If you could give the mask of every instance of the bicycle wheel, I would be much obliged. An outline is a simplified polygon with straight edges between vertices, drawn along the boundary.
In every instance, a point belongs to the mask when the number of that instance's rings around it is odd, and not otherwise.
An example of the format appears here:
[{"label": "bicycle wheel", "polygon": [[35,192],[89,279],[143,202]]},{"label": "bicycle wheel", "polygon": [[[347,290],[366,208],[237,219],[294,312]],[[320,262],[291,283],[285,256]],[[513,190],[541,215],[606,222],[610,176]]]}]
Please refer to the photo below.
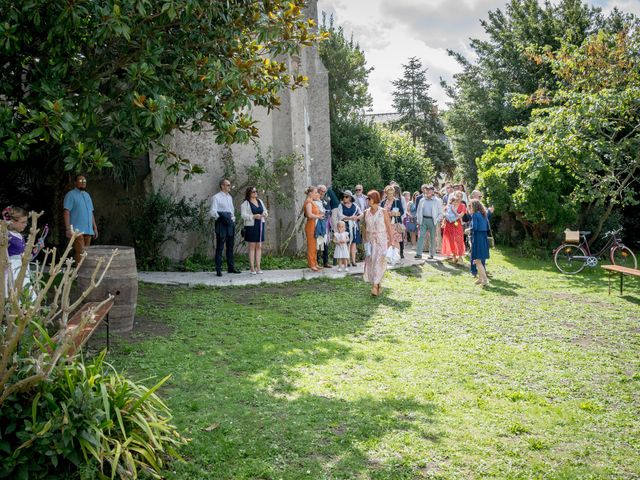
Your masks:
[{"label": "bicycle wheel", "polygon": [[[568,244],[564,244],[558,247],[554,255],[554,262],[556,266],[562,273],[569,274],[577,274],[585,268],[586,264],[584,257],[587,256],[583,248],[577,245]],[[578,256],[584,258],[573,258]]]},{"label": "bicycle wheel", "polygon": [[610,259],[612,264],[614,265],[637,269],[637,261],[635,256],[629,248],[625,246],[616,246],[611,249],[610,254]]}]

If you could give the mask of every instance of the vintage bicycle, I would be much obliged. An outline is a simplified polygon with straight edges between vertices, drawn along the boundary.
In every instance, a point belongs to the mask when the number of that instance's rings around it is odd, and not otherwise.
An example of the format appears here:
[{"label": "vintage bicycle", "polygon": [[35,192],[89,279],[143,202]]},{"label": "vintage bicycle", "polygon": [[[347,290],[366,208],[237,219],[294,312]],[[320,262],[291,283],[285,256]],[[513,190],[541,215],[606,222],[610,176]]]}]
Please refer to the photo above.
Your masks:
[{"label": "vintage bicycle", "polygon": [[606,244],[596,253],[591,252],[587,240],[587,236],[592,232],[588,231],[581,231],[577,232],[565,231],[565,243],[562,244],[553,251],[554,262],[559,271],[566,274],[576,274],[582,271],[586,267],[597,267],[599,260],[609,251],[609,259],[612,264],[637,269],[637,261],[633,252],[626,246],[622,242],[620,235],[622,228],[605,233],[603,238],[608,238]]}]

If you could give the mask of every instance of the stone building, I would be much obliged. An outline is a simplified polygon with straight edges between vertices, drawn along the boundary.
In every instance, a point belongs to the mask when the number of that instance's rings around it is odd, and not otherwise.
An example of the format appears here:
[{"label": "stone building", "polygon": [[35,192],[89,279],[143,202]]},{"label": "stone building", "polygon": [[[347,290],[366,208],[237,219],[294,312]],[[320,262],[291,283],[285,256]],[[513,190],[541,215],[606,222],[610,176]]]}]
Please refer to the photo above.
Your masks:
[{"label": "stone building", "polygon": [[[246,184],[246,168],[255,163],[257,146],[263,154],[271,153],[274,158],[295,154],[302,160],[281,180],[280,188],[290,196],[292,202],[286,206],[276,205],[272,200],[268,206],[270,214],[267,223],[266,250],[274,250],[289,237],[302,209],[305,188],[310,184],[330,183],[331,173],[328,74],[315,47],[303,48],[299,56],[287,57],[289,71],[298,70],[309,78],[308,86],[294,91],[287,90],[280,93],[281,107],[269,113],[262,106],[251,111],[260,133],[255,144],[224,146],[216,144],[212,133],[177,133],[166,141],[173,151],[203,166],[207,172],[184,182],[181,177],[168,175],[162,166],[155,165],[153,152],[150,156],[150,172],[145,188],[166,193],[175,198],[194,197],[196,201],[208,199],[219,190],[219,182],[231,162],[236,174],[233,184],[237,187]],[[190,255],[202,240],[200,234],[177,234],[176,239],[165,246],[165,255],[175,260],[181,260]],[[302,246],[302,237],[299,233],[289,244],[289,251],[298,251]],[[317,19],[317,0],[308,2],[307,13],[309,17]],[[231,191],[234,196],[237,213],[245,191],[237,188]]]},{"label": "stone building", "polygon": [[[219,182],[231,163],[236,174],[233,183],[236,187],[233,191],[237,215],[245,193],[241,187],[247,183],[247,167],[255,164],[257,150],[274,158],[296,154],[301,161],[280,180],[280,189],[290,197],[289,205],[278,205],[271,194],[268,199],[269,218],[267,222],[266,250],[280,249],[284,239],[289,239],[302,209],[305,189],[308,185],[331,182],[328,73],[321,61],[317,49],[309,47],[301,50],[300,55],[287,58],[289,71],[297,70],[309,79],[307,88],[280,91],[281,107],[268,113],[263,107],[255,108],[252,113],[260,133],[255,142],[244,145],[223,146],[215,143],[215,133],[177,133],[166,140],[171,149],[181,156],[204,167],[205,173],[184,181],[181,176],[168,175],[164,167],[155,164],[153,152],[135,162],[135,180],[125,187],[108,175],[89,176],[89,191],[93,197],[100,234],[99,243],[132,245],[131,217],[136,215],[135,205],[152,192],[161,192],[177,200],[183,198],[209,203],[211,196],[219,191]],[[197,251],[212,254],[211,230],[201,232],[173,233],[175,241],[166,242],[163,254],[174,260],[182,260]],[[303,248],[303,238],[300,232],[289,241],[288,250],[293,253]],[[306,9],[308,16],[317,19],[317,0],[310,0]],[[242,248],[239,237],[237,247]]]}]

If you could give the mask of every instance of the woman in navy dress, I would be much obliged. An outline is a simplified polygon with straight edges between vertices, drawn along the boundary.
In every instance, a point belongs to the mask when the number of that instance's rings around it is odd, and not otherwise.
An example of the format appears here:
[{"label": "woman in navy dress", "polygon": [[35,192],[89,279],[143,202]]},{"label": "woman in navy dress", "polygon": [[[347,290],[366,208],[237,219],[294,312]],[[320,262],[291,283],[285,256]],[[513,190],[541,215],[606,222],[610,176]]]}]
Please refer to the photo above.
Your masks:
[{"label": "woman in navy dress", "polygon": [[476,265],[478,272],[478,279],[475,283],[484,286],[489,284],[485,268],[485,261],[490,257],[488,236],[489,232],[489,224],[487,216],[487,211],[483,204],[478,200],[472,200],[471,205],[472,218],[471,221],[472,237],[471,262]]},{"label": "woman in navy dress", "polygon": [[267,209],[257,195],[257,189],[254,187],[248,187],[245,196],[245,200],[241,205],[241,214],[244,224],[244,238],[249,247],[249,253],[250,273],[255,275],[263,273],[260,267],[261,259],[261,246],[265,238],[265,221],[268,215]]}]

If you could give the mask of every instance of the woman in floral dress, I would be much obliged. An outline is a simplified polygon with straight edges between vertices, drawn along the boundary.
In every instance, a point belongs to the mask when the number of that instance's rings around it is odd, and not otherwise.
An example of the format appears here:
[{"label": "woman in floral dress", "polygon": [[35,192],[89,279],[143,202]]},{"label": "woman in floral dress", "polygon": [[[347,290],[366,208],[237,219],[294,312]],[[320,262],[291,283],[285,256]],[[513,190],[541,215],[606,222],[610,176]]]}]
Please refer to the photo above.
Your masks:
[{"label": "woman in floral dress", "polygon": [[381,282],[386,270],[386,253],[388,246],[394,242],[389,212],[380,207],[380,196],[377,191],[372,190],[368,192],[367,197],[369,207],[365,212],[364,217],[366,229],[365,230],[365,240],[370,246],[370,253],[366,256],[364,266],[364,280],[372,284],[371,294],[377,296],[381,291]]}]

